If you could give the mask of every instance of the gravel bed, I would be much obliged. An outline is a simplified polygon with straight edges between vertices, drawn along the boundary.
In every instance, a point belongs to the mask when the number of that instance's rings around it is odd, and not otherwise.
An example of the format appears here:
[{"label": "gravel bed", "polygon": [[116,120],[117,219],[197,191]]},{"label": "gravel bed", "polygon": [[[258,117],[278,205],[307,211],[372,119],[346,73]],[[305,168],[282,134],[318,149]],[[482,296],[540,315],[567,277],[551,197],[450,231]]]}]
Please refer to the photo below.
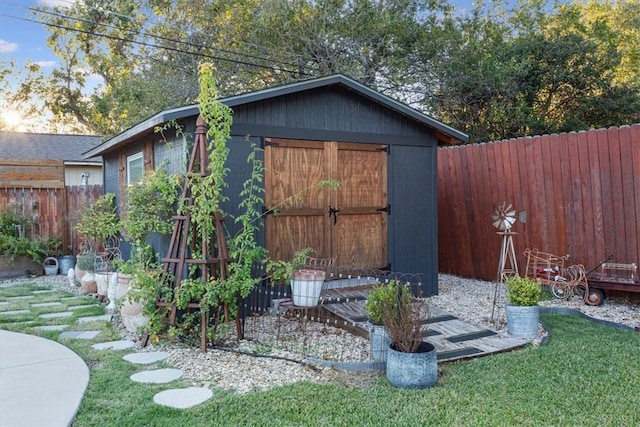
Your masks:
[{"label": "gravel bed", "polygon": [[[114,321],[124,339],[131,339],[137,342],[137,351],[168,351],[170,355],[166,363],[184,371],[184,377],[191,385],[226,389],[241,393],[266,389],[299,381],[312,381],[318,383],[340,381],[350,386],[367,387],[374,383],[379,374],[373,373],[350,373],[306,363],[305,354],[309,354],[311,346],[315,355],[329,359],[335,356],[344,361],[368,360],[368,341],[349,334],[338,328],[311,322],[306,323],[305,340],[293,339],[300,325],[299,320],[265,316],[255,323],[247,325],[247,335],[260,335],[260,344],[253,341],[228,342],[229,349],[212,349],[205,353],[196,348],[177,343],[160,342],[141,349],[139,336],[128,334],[119,322],[116,311]],[[443,309],[465,321],[495,330],[500,334],[506,334],[506,325],[504,309],[505,288],[497,283],[440,274],[439,279],[439,295],[427,299],[429,304]],[[584,305],[581,301],[545,300],[541,305],[576,309],[592,317],[640,328],[640,305],[621,298],[607,298],[602,306],[596,307]],[[43,276],[35,279],[19,279],[0,281],[0,287],[17,286],[35,282],[42,285],[80,295],[80,287],[71,285],[65,276]],[[290,333],[292,337],[286,349],[278,349],[270,345],[266,335],[278,329],[283,334]],[[280,330],[274,322],[280,322]]]}]

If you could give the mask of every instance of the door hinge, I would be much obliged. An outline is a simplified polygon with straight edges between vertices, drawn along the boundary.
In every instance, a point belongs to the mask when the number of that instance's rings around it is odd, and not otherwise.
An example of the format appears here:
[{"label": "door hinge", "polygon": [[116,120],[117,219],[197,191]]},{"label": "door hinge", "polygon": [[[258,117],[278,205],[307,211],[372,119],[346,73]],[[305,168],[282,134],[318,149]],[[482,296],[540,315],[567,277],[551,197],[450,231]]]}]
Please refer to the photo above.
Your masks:
[{"label": "door hinge", "polygon": [[270,138],[261,138],[261,144],[260,144],[262,149],[267,148],[265,147],[270,146],[274,145],[274,144]]},{"label": "door hinge", "polygon": [[389,203],[386,207],[380,208],[375,209],[380,212],[385,212],[389,215],[391,215],[391,206]]},{"label": "door hinge", "polygon": [[389,154],[390,156],[391,146],[389,145],[385,145],[387,146],[382,147],[376,150],[382,152],[386,152],[388,156]]}]

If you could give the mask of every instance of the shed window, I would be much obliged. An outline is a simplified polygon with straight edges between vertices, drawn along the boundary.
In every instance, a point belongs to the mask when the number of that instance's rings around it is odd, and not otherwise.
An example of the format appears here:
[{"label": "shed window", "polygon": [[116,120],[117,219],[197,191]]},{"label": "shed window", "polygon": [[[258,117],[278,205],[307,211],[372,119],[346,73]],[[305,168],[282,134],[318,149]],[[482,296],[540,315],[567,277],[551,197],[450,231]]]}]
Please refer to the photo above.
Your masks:
[{"label": "shed window", "polygon": [[142,178],[144,170],[143,157],[143,152],[138,152],[127,157],[126,169],[127,175],[127,185],[130,186],[140,181]]}]

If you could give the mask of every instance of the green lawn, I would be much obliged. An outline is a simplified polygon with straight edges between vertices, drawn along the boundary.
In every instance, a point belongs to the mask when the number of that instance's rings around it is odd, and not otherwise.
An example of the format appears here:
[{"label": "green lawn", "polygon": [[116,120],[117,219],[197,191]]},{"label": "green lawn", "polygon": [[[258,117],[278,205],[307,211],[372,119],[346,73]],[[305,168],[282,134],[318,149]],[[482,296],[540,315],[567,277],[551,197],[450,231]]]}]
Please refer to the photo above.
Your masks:
[{"label": "green lawn", "polygon": [[[178,381],[165,386],[133,383],[128,377],[139,368],[121,359],[122,354],[91,350],[90,345],[116,335],[110,328],[93,341],[68,341],[64,343],[82,356],[91,368],[90,383],[74,427],[105,426],[417,426],[423,425],[462,426],[640,426],[640,334],[599,325],[577,316],[543,315],[542,319],[553,333],[549,344],[539,347],[529,346],[521,350],[473,360],[442,364],[442,377],[437,386],[429,390],[411,391],[394,389],[381,377],[373,387],[362,389],[339,383],[328,385],[303,383],[242,395],[214,389],[214,397],[206,403],[188,410],[176,410],[158,406],[152,402],[154,394],[165,389],[189,385]],[[20,330],[28,327],[13,324],[9,329]],[[41,334],[50,338],[56,334]],[[4,290],[0,289],[1,302]]]}]

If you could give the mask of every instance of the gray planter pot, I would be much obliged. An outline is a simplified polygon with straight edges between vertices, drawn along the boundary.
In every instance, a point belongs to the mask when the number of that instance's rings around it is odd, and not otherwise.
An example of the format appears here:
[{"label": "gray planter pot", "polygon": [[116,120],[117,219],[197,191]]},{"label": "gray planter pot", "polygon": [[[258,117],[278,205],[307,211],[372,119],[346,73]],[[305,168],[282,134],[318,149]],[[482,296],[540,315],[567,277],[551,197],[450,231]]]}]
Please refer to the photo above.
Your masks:
[{"label": "gray planter pot", "polygon": [[418,389],[429,388],[436,384],[438,377],[437,354],[435,347],[430,343],[426,342],[422,342],[417,353],[406,353],[395,350],[393,344],[389,346],[387,357],[387,378],[392,385],[396,387],[403,388]]},{"label": "gray planter pot", "polygon": [[384,326],[371,323],[369,323],[370,343],[370,352],[372,360],[377,361],[383,361],[383,362],[387,360],[387,354],[390,343],[391,345],[391,340]]},{"label": "gray planter pot", "polygon": [[535,338],[538,336],[539,306],[516,306],[508,304],[506,307],[507,327],[508,333],[512,336],[518,338]]}]

